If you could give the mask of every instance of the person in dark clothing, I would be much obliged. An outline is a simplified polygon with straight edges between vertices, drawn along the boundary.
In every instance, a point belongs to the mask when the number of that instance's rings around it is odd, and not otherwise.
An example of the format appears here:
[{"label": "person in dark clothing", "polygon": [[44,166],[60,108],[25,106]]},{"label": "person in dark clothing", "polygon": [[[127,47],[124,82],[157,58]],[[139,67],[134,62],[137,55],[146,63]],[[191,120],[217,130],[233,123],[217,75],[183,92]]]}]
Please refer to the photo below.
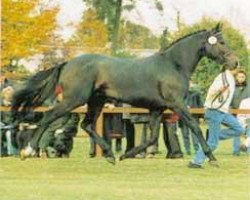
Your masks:
[{"label": "person in dark clothing", "polygon": [[49,157],[69,157],[71,150],[72,152],[73,146],[73,137],[75,137],[77,133],[78,124],[80,119],[79,115],[76,113],[70,113],[69,116],[64,116],[63,118],[67,119],[65,123],[62,127],[61,129],[57,129],[54,134],[54,137],[51,142],[48,148],[47,149],[47,153]]},{"label": "person in dark clothing", "polygon": [[[122,114],[113,114],[115,113],[109,114],[105,113],[104,116],[103,139],[104,138],[111,147],[112,149],[112,140],[114,137],[115,141],[115,150],[117,153],[122,151],[122,143],[123,131],[123,127]],[[94,157],[96,156],[95,147],[96,146],[92,138],[90,138],[90,148],[89,155],[90,157]],[[105,108],[113,109],[115,106],[119,106],[120,105],[114,102],[113,103],[109,103],[105,104]],[[104,150],[104,157],[106,153]]]},{"label": "person in dark clothing", "polygon": [[[15,140],[14,139],[15,143],[14,145],[18,148],[19,152],[27,146],[28,146],[29,141],[31,140],[34,135],[34,134],[38,127],[38,125],[43,116],[43,113],[31,111],[24,113],[19,113],[18,119],[20,123],[18,125],[18,130],[14,136]],[[35,156],[34,154],[33,156]]]},{"label": "person in dark clothing", "polygon": [[[250,97],[247,81],[247,75],[245,71],[243,70],[239,70],[235,76],[236,84],[236,85],[233,97],[231,104],[231,108],[236,109],[238,109],[240,104],[242,100],[247,98]],[[233,155],[237,155],[236,156],[240,155],[240,147],[241,143],[240,136],[238,136],[233,138]]]},{"label": "person in dark clothing", "polygon": [[183,153],[182,153],[179,141],[177,134],[177,123],[179,119],[179,116],[175,113],[167,115],[166,115],[163,120],[163,138],[167,149],[167,153],[166,158],[170,159],[174,159],[183,158]]},{"label": "person in dark clothing", "polygon": [[[140,124],[142,124],[141,140],[140,143],[141,145],[145,143],[149,138],[148,137],[152,138],[152,136],[149,125],[149,115],[147,114],[131,114],[131,119],[130,117],[131,122],[135,125]],[[149,158],[153,158],[156,153],[158,153],[158,142],[157,140],[156,144],[149,146],[148,148],[137,155],[136,154],[136,158],[145,158],[145,157]]]},{"label": "person in dark clothing", "polygon": [[[126,147],[125,152],[128,152],[135,147],[135,127],[133,123],[131,121],[131,115],[128,113],[124,113],[122,114],[122,118],[123,124],[124,134],[126,138],[127,143]],[[128,108],[131,107],[129,104],[122,104],[122,107]]]},{"label": "person in dark clothing", "polygon": [[[185,102],[188,108],[203,108],[203,100],[202,102],[201,94],[197,86],[190,80],[189,90],[187,95],[185,99]],[[191,155],[191,149],[190,140],[190,136],[191,136],[194,149],[195,152],[197,152],[199,148],[199,143],[198,139],[187,126],[186,124],[181,121],[179,122],[179,126],[180,128],[182,133],[184,146],[187,154],[190,155]],[[194,115],[194,117],[199,124],[199,115]]]},{"label": "person in dark clothing", "polygon": [[[171,159],[180,158],[184,157],[180,147],[179,140],[177,134],[177,122],[179,118],[176,114],[168,114],[170,115],[165,115],[163,119],[163,137],[167,152],[166,158]],[[137,123],[142,123],[143,125],[141,140],[141,144],[145,143],[147,138],[149,126],[149,115],[138,115],[137,120],[133,119],[132,122]],[[146,158],[144,157],[150,158],[154,157],[155,154],[158,153],[158,140],[157,143],[151,146],[145,151],[141,153],[136,156],[138,158]],[[149,136],[152,137],[152,135]]]},{"label": "person in dark clothing", "polygon": [[[50,125],[43,134],[39,142],[39,147],[40,151],[39,153],[40,157],[44,158],[51,157],[69,157],[69,155],[73,147],[73,138],[76,134],[77,133],[78,123],[80,119],[79,115],[75,113],[68,113],[63,116],[59,118],[52,123]],[[63,99],[63,93],[62,89],[59,85],[55,90],[56,100],[57,102],[61,102]]]}]

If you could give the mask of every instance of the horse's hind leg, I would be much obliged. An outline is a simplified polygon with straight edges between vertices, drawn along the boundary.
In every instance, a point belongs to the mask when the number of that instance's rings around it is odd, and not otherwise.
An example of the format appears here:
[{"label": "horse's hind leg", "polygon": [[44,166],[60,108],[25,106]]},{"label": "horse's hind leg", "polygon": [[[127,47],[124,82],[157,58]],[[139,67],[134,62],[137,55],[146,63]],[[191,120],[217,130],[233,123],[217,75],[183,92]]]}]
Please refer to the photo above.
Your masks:
[{"label": "horse's hind leg", "polygon": [[38,144],[41,137],[45,130],[49,127],[52,122],[61,117],[65,114],[69,112],[75,108],[81,105],[81,103],[76,101],[72,102],[70,99],[66,100],[66,99],[61,102],[57,104],[54,108],[46,112],[44,116],[39,124],[39,128],[38,129],[35,133],[30,142],[28,147],[26,147],[24,151],[23,149],[20,153],[21,159],[24,159],[29,156],[33,153],[38,149]]},{"label": "horse's hind leg", "polygon": [[180,116],[183,121],[192,131],[197,137],[203,150],[204,154],[208,157],[210,161],[216,161],[216,159],[212,153],[212,152],[207,144],[205,139],[204,138],[202,134],[202,132],[200,128],[198,123],[197,122],[187,110],[186,108],[180,106],[176,106],[172,108],[173,110],[174,111]]},{"label": "horse's hind leg", "polygon": [[154,111],[156,110],[150,112],[150,127],[152,134],[152,138],[144,143],[134,148],[127,152],[119,158],[121,159],[119,160],[123,160],[127,158],[131,158],[133,157],[144,150],[148,147],[154,144],[158,141],[160,125],[162,117],[162,111],[158,110]]},{"label": "horse's hind leg", "polygon": [[110,145],[101,137],[96,133],[95,128],[97,119],[99,116],[101,112],[103,106],[105,102],[105,98],[102,97],[98,97],[94,99],[90,99],[88,103],[88,111],[86,114],[85,118],[82,122],[81,126],[93,139],[102,149],[107,154],[105,154],[107,161],[113,164],[115,164],[115,158],[111,149]]}]

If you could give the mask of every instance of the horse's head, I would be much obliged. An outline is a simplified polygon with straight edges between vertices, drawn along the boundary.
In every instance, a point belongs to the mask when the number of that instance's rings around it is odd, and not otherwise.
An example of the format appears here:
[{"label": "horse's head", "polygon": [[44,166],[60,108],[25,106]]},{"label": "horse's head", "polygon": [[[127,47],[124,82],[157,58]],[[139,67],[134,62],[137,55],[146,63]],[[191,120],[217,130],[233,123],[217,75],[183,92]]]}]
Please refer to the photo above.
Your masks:
[{"label": "horse's head", "polygon": [[221,25],[219,22],[216,27],[211,30],[207,31],[208,34],[207,35],[204,48],[205,50],[205,54],[207,57],[212,59],[222,64],[225,69],[235,69],[239,65],[237,56],[233,53],[233,52],[226,44],[223,37],[221,29]]}]

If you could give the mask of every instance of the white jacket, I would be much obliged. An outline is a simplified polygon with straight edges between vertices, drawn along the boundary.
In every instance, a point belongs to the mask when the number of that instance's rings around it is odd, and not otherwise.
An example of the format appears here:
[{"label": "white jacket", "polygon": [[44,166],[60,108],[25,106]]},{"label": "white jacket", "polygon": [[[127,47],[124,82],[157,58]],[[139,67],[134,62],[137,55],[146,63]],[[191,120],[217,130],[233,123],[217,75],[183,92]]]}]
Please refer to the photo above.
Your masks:
[{"label": "white jacket", "polygon": [[[247,124],[246,120],[249,119],[250,119],[250,114],[238,114],[237,117],[241,125],[245,128],[247,125]],[[239,109],[250,109],[250,96],[249,98],[243,99],[240,104],[239,107]]]},{"label": "white jacket", "polygon": [[[227,71],[226,69],[224,78],[223,77],[223,73],[220,73],[214,80],[212,84],[209,88],[206,99],[204,105],[204,106],[207,110],[209,108],[218,110],[224,112],[229,112],[229,108],[233,97],[233,95],[235,88],[235,81],[234,77],[228,69]],[[222,91],[221,99],[215,97]],[[225,81],[226,79],[226,83],[227,87],[225,87]]]}]

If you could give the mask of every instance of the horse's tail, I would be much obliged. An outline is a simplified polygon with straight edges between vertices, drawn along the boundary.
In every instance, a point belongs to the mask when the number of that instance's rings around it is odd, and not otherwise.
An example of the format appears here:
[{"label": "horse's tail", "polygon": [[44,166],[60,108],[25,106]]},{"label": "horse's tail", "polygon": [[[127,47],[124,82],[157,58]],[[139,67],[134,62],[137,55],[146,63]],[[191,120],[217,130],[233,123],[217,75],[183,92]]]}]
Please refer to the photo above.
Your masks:
[{"label": "horse's tail", "polygon": [[36,74],[27,80],[23,88],[22,88],[14,93],[12,101],[12,112],[18,111],[17,110],[22,106],[21,110],[24,110],[27,106],[27,108],[40,106],[44,101],[50,97],[51,97],[51,94],[54,94],[55,89],[58,82],[61,70],[66,63],[65,61],[64,63],[44,71],[41,71]]}]

